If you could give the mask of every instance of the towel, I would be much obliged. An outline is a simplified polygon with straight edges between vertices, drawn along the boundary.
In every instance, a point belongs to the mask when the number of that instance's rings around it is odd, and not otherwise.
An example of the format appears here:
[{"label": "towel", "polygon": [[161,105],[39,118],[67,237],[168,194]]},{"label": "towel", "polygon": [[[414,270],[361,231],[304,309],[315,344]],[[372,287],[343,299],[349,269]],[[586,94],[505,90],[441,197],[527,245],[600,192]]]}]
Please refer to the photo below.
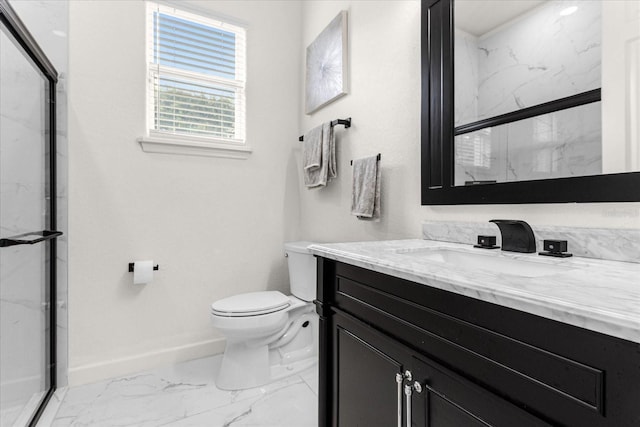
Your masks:
[{"label": "towel", "polygon": [[335,138],[334,129],[330,122],[328,122],[323,124],[323,143],[328,145],[328,169],[327,173],[328,175],[328,179],[331,180],[337,177],[336,158]]},{"label": "towel", "polygon": [[303,146],[303,169],[317,168],[321,166],[322,156],[322,138],[323,126],[321,125],[312,129],[304,135]]},{"label": "towel", "polygon": [[352,201],[351,213],[362,220],[370,220],[379,221],[380,217],[380,195],[381,173],[378,163],[377,156],[371,156],[353,161]]},{"label": "towel", "polygon": [[[310,188],[317,187],[326,186],[329,181],[337,177],[334,133],[330,121],[320,126],[311,130],[305,137],[305,144],[303,147],[303,169],[305,186]],[[320,151],[320,160],[318,165],[316,151]],[[309,145],[306,144],[308,135],[315,141],[309,141]]]}]

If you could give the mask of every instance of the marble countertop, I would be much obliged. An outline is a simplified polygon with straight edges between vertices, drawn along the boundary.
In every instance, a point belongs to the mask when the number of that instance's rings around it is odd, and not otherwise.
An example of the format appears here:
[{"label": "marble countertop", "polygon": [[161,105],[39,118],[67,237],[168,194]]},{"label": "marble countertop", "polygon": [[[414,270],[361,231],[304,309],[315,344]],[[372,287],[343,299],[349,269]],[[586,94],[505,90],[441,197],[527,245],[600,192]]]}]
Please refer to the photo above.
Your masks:
[{"label": "marble countertop", "polygon": [[[575,257],[567,258],[542,257],[536,254],[523,254],[474,248],[470,245],[416,239],[406,240],[321,244],[312,245],[309,249],[313,254],[470,297],[508,307],[627,340],[640,343],[640,264]],[[482,267],[472,268],[459,263],[453,267],[445,262],[430,260],[425,255],[432,249],[445,249],[455,252],[473,252],[483,256],[533,262],[543,268],[551,270],[557,267],[561,272],[551,272],[540,277],[523,277],[519,272],[508,274]]]}]

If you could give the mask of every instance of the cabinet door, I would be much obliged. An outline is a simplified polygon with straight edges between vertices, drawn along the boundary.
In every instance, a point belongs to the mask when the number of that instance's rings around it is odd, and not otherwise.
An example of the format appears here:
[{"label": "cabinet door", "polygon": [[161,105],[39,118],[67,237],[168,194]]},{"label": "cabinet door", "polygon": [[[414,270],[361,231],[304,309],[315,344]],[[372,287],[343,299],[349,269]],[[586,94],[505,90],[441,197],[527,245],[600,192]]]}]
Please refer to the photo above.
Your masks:
[{"label": "cabinet door", "polygon": [[[331,425],[340,427],[407,426],[407,417],[411,420],[410,426],[449,427],[474,427],[478,426],[513,427],[540,427],[549,425],[531,414],[407,347],[385,334],[349,315],[337,311],[332,317],[332,334],[334,354],[332,365],[332,385],[333,413]],[[412,392],[408,398],[405,392],[405,385],[411,386]],[[404,374],[400,385],[396,380],[397,374]],[[420,384],[420,393],[415,389],[416,382]],[[406,373],[411,371],[411,379],[407,378]]]},{"label": "cabinet door", "polygon": [[335,316],[334,343],[336,351],[334,366],[334,398],[337,402],[333,406],[337,412],[334,416],[338,426],[352,427],[397,426],[402,404],[398,397],[402,398],[395,376],[402,372],[403,366],[394,356],[384,351],[385,346],[384,339],[371,340],[364,328],[354,328],[351,323]]},{"label": "cabinet door", "polygon": [[414,356],[409,364],[413,375],[414,385],[417,381],[420,385],[421,392],[415,391],[415,386],[411,396],[412,404],[411,414],[412,426],[449,427],[503,426],[508,427],[516,426],[521,427],[537,427],[550,425],[477,385],[421,356]]}]

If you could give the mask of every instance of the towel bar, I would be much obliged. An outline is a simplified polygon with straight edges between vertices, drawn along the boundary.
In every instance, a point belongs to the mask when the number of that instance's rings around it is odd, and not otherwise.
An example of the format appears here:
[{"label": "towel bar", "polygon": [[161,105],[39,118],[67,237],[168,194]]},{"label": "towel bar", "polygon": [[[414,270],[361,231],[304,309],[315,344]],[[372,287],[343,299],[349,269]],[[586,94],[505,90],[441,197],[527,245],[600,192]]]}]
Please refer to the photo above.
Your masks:
[{"label": "towel bar", "polygon": [[[381,159],[381,155],[379,152],[377,155],[377,160],[380,161]],[[353,165],[353,160],[352,161],[351,159],[350,164]]]},{"label": "towel bar", "polygon": [[[348,119],[338,119],[331,121],[331,126],[333,127],[337,125],[344,125],[346,129],[351,127],[351,118],[346,118]],[[300,136],[298,141],[304,141],[304,136]]]}]

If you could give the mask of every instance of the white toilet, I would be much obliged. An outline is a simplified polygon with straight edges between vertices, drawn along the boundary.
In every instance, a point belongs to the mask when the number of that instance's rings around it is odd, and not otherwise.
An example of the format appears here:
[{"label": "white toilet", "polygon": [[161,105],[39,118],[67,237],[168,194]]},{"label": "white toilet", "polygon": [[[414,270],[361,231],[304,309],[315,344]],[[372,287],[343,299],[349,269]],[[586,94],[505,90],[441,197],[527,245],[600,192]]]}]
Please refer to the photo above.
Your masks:
[{"label": "white toilet", "polygon": [[214,302],[211,306],[212,324],[226,337],[227,341],[219,373],[215,381],[218,388],[226,390],[236,390],[260,386],[300,371],[316,363],[317,359],[318,333],[318,318],[312,301],[316,298],[316,260],[307,248],[312,242],[294,242],[285,244],[285,255],[288,259],[291,295],[287,296],[277,291],[256,292],[240,294]]}]

